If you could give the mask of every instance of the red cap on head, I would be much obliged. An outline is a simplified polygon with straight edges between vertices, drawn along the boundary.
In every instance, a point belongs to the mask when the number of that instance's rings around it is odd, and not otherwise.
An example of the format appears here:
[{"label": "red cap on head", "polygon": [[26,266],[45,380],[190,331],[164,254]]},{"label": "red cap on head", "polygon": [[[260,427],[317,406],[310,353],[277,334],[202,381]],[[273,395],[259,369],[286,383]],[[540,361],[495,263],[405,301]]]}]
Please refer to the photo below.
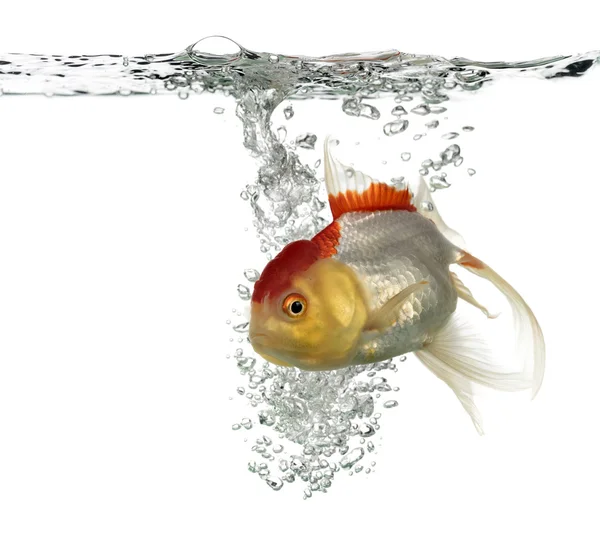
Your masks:
[{"label": "red cap on head", "polygon": [[284,247],[278,255],[267,264],[259,279],[255,284],[252,299],[253,302],[262,302],[268,297],[272,295],[276,296],[283,292],[291,286],[293,276],[298,273],[304,272],[321,257],[321,251],[319,246],[314,242],[307,240],[300,240],[291,243]]}]

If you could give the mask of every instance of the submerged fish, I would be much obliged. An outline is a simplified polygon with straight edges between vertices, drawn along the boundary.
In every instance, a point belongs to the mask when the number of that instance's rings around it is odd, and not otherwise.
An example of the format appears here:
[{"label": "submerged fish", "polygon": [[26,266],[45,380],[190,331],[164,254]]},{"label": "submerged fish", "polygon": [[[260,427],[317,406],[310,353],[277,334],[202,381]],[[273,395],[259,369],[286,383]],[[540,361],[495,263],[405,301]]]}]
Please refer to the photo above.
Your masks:
[{"label": "submerged fish", "polygon": [[[461,237],[445,225],[434,205],[427,186],[422,176],[415,196],[408,188],[398,189],[342,164],[331,156],[329,138],[325,144],[325,179],[334,221],[310,240],[292,242],[267,264],[254,288],[251,305],[249,335],[252,346],[258,354],[274,364],[308,370],[329,370],[381,361],[411,352],[454,391],[479,432],[483,433],[480,414],[473,401],[473,383],[507,391],[531,389],[534,398],[542,383],[545,357],[545,345],[541,329],[532,311],[519,294],[490,267],[466,251]],[[506,371],[497,366],[486,344],[459,321],[456,311],[458,297],[491,316],[450,268],[453,263],[489,281],[507,298],[512,308],[517,336],[518,370]]]}]

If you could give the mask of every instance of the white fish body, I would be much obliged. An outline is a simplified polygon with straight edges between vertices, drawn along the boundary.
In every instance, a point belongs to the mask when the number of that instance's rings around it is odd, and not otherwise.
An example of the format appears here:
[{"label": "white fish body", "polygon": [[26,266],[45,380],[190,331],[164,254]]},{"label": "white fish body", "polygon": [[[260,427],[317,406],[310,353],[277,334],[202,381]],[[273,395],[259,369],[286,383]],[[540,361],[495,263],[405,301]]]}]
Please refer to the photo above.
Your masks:
[{"label": "white fish body", "polygon": [[370,301],[370,309],[374,311],[380,309],[393,297],[409,286],[423,281],[427,283],[411,294],[396,312],[395,319],[387,330],[375,332],[367,337],[352,362],[358,364],[379,361],[421,349],[440,328],[444,326],[456,308],[457,294],[448,266],[460,257],[460,251],[442,235],[433,223],[416,212],[390,210],[370,213],[361,212],[344,214],[338,221],[341,235],[335,258],[353,268],[365,285]]},{"label": "white fish body", "polygon": [[[359,348],[352,362],[356,364],[380,361],[412,351],[436,375],[451,387],[471,417],[479,433],[483,433],[481,417],[473,401],[473,383],[507,391],[531,389],[533,398],[539,390],[543,379],[545,356],[545,345],[541,329],[532,311],[519,294],[503,279],[488,266],[467,252],[462,236],[445,225],[435,206],[425,180],[420,176],[418,188],[412,202],[417,212],[402,210],[383,210],[372,212],[346,212],[339,217],[340,237],[335,258],[353,268],[365,285],[372,312],[379,310],[394,296],[420,281],[426,283],[410,294],[398,309],[388,329],[369,334]],[[514,314],[517,345],[515,362],[521,370],[506,371],[494,362],[491,351],[458,322],[455,315],[458,297],[479,308],[489,318],[493,318],[450,269],[451,264],[458,264],[493,283],[509,300]],[[364,192],[376,181],[368,175],[344,165],[331,156],[329,137],[325,145],[325,161],[326,183],[330,197],[352,190],[357,193]]]}]

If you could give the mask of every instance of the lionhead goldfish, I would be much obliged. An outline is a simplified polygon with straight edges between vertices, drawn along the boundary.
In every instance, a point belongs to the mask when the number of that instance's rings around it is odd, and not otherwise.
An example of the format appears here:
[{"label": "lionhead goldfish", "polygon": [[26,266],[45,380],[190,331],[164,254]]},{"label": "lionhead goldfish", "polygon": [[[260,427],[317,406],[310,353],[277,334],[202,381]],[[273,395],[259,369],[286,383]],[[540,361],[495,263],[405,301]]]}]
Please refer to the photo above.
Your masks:
[{"label": "lionhead goldfish", "polygon": [[[334,221],[311,239],[291,242],[267,265],[255,285],[251,302],[249,336],[254,350],[264,358],[277,365],[310,370],[329,370],[381,361],[411,352],[429,369],[452,389],[470,416],[479,433],[483,433],[480,414],[473,401],[473,383],[507,391],[531,389],[534,398],[542,383],[545,358],[545,344],[541,329],[532,311],[519,294],[491,268],[465,250],[461,236],[446,226],[433,203],[427,184],[421,176],[415,196],[408,188],[398,189],[342,164],[331,155],[329,137],[325,143],[324,160],[325,180]],[[491,316],[450,268],[453,263],[489,281],[507,298],[512,307],[518,344],[516,351],[520,369],[507,372],[496,367],[485,342],[459,323],[455,313],[458,297]]]}]

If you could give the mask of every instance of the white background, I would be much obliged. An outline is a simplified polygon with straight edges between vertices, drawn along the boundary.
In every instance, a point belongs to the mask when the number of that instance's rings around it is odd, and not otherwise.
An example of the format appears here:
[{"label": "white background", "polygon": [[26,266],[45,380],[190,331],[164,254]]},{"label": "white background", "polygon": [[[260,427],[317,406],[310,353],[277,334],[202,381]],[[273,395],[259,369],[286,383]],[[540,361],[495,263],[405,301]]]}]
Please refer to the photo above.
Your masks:
[{"label": "white background", "polygon": [[[277,493],[245,470],[250,454],[243,434],[231,432],[231,424],[249,412],[233,397],[241,379],[225,356],[233,350],[226,321],[240,305],[234,290],[247,266],[262,267],[247,205],[238,198],[243,186],[253,180],[255,166],[243,148],[231,98],[0,98],[0,549],[169,548],[365,548],[599,548],[599,388],[597,257],[599,74],[582,79],[504,82],[456,108],[475,127],[467,159],[478,173],[435,198],[447,222],[462,233],[474,252],[499,271],[527,298],[545,331],[548,357],[546,381],[536,401],[492,394],[484,411],[487,435],[480,439],[453,394],[413,359],[397,375],[399,407],[384,414],[376,473],[367,477],[338,475],[330,492],[303,502],[299,483]],[[35,2],[3,8],[0,52],[145,54],[177,51],[207,34],[225,34],[251,49],[310,55],[395,48],[406,51],[493,60],[515,60],[598,49],[597,19],[586,2],[571,2],[561,9],[521,2],[385,3],[331,7],[326,2],[218,4],[129,4],[108,0],[93,8],[80,2]],[[224,116],[212,114],[215,104],[226,108]]]}]

